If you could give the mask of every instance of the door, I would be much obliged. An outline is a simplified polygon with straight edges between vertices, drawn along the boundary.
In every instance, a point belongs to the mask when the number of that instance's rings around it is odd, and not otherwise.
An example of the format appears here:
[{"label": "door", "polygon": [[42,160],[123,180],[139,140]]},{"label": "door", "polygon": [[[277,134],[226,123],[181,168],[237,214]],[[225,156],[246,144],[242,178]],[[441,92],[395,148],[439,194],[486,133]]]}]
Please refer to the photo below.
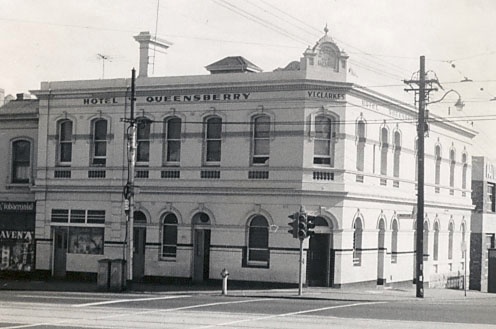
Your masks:
[{"label": "door", "polygon": [[209,272],[210,250],[210,229],[196,229],[194,235],[194,257],[193,282],[202,282],[209,279]]},{"label": "door", "polygon": [[146,236],[146,227],[134,227],[134,233],[133,237],[134,241],[133,260],[133,281],[142,281],[144,277],[145,261]]},{"label": "door", "polygon": [[377,283],[378,285],[382,285],[386,284],[385,273],[385,268],[384,270],[385,264],[386,251],[385,244],[385,229],[384,220],[381,219],[381,221],[379,225],[378,242],[378,250],[377,273]]},{"label": "door", "polygon": [[487,291],[490,293],[496,293],[496,249],[489,249],[488,252],[488,287]]},{"label": "door", "polygon": [[66,275],[66,269],[67,249],[68,245],[67,236],[67,228],[54,228],[53,242],[54,250],[53,276],[59,278],[64,278]]},{"label": "door", "polygon": [[333,267],[330,263],[331,259],[330,254],[330,240],[329,234],[316,234],[310,238],[309,245],[309,249],[307,255],[307,282],[309,286],[330,286],[331,282],[330,278],[331,274],[330,272]]}]

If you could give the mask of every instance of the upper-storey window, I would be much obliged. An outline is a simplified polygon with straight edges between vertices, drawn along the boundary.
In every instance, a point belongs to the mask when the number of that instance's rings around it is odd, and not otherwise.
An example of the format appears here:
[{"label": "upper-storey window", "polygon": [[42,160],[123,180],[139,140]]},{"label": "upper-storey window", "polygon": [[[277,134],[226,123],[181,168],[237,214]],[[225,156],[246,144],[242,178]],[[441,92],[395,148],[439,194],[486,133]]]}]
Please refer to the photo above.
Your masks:
[{"label": "upper-storey window", "polygon": [[137,156],[136,160],[138,165],[148,165],[150,154],[150,143],[151,121],[148,119],[143,117],[137,119],[137,151],[136,156]]},{"label": "upper-storey window", "polygon": [[268,165],[269,160],[270,148],[270,118],[265,115],[261,115],[263,116],[258,116],[253,119],[252,151],[252,165]]},{"label": "upper-storey window", "polygon": [[97,119],[92,122],[92,145],[91,164],[95,166],[106,166],[107,146],[107,136],[108,124],[107,120],[103,119]]},{"label": "upper-storey window", "polygon": [[382,127],[384,128],[381,128],[381,164],[380,171],[381,175],[387,175],[388,171],[388,146],[389,148],[388,139],[388,130],[386,127]]},{"label": "upper-storey window", "polygon": [[468,167],[467,160],[467,154],[465,153],[463,153],[462,158],[462,189],[466,189],[467,187],[467,171]]},{"label": "upper-storey window", "polygon": [[333,165],[333,160],[332,158],[333,154],[332,135],[333,137],[332,124],[332,119],[324,115],[319,115],[315,117],[315,128],[314,151],[314,164]]},{"label": "upper-storey window", "polygon": [[400,167],[401,147],[401,135],[399,131],[396,131],[394,134],[393,144],[394,150],[393,172],[393,177],[397,177],[396,178],[400,177]]},{"label": "upper-storey window", "polygon": [[366,142],[365,131],[365,122],[361,120],[357,122],[357,150],[356,169],[359,171],[364,171],[365,149]]},{"label": "upper-storey window", "polygon": [[31,143],[26,140],[17,140],[12,143],[12,183],[28,183],[30,178],[31,158]]},{"label": "upper-storey window", "polygon": [[[455,152],[454,150],[450,150],[450,169],[449,173],[450,177],[449,184],[450,188],[454,188],[455,172],[456,161],[455,158]],[[452,193],[453,193],[453,191],[449,191]]]},{"label": "upper-storey window", "polygon": [[[435,150],[435,184],[438,185],[440,184],[440,180],[441,160],[441,147],[438,145],[436,145]],[[436,187],[436,193],[439,193],[439,187]]]},{"label": "upper-storey window", "polygon": [[487,183],[487,204],[486,209],[491,212],[496,212],[496,184],[492,183]]},{"label": "upper-storey window", "polygon": [[165,135],[164,133],[165,139],[164,145],[165,149],[165,164],[170,165],[179,165],[180,160],[181,148],[181,119],[177,117],[171,117],[165,119],[164,123]]},{"label": "upper-storey window", "polygon": [[204,164],[209,165],[219,165],[221,160],[221,153],[222,131],[222,118],[214,116],[206,119],[204,123],[205,123],[204,136]]},{"label": "upper-storey window", "polygon": [[58,165],[70,165],[72,158],[72,147],[73,121],[66,119],[59,121],[58,128]]}]

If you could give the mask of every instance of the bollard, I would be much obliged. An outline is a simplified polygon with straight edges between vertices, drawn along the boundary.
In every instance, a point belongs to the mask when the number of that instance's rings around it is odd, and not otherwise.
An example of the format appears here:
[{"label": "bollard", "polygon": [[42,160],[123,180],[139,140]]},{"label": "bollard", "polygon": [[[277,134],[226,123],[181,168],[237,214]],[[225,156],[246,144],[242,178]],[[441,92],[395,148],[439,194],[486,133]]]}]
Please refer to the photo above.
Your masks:
[{"label": "bollard", "polygon": [[227,282],[229,274],[229,273],[225,268],[221,271],[222,283],[222,295],[227,295]]}]

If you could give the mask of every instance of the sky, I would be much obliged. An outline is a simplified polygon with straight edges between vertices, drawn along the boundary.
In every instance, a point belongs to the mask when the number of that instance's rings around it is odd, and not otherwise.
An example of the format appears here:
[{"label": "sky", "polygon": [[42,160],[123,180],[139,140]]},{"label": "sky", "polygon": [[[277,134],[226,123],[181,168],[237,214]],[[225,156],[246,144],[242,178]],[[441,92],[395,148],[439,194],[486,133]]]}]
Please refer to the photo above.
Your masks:
[{"label": "sky", "polygon": [[463,112],[455,112],[453,105],[457,99],[456,93],[450,92],[443,101],[428,107],[432,112],[444,117],[449,115],[454,120],[470,124],[479,133],[474,142],[474,155],[485,155],[496,160],[496,43],[493,35],[496,30],[496,0],[310,0],[42,0],[0,0],[0,30],[2,34],[0,87],[9,95],[39,89],[41,81],[129,78],[133,67],[138,68],[139,47],[133,37],[144,31],[173,43],[166,53],[156,51],[150,76],[173,76],[207,74],[206,66],[227,56],[243,56],[267,72],[299,59],[308,46],[313,46],[322,35],[327,24],[331,38],[349,54],[350,81],[412,104],[414,94],[403,91],[407,86],[402,82],[412,78],[419,69],[419,57],[425,56],[430,78],[437,77],[444,89],[430,94],[431,101],[439,99],[451,88],[460,94],[465,104]]}]

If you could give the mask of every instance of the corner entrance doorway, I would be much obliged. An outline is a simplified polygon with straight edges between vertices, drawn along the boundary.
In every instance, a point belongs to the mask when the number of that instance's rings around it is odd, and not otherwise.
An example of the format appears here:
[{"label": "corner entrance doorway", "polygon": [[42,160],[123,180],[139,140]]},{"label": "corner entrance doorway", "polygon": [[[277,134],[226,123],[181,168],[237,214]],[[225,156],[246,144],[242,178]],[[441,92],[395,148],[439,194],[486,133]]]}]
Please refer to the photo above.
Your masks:
[{"label": "corner entrance doorway", "polygon": [[308,286],[313,286],[332,287],[334,280],[334,251],[332,248],[332,229],[324,218],[320,217],[315,217],[315,235],[310,238],[309,247],[307,254],[307,282]]}]

